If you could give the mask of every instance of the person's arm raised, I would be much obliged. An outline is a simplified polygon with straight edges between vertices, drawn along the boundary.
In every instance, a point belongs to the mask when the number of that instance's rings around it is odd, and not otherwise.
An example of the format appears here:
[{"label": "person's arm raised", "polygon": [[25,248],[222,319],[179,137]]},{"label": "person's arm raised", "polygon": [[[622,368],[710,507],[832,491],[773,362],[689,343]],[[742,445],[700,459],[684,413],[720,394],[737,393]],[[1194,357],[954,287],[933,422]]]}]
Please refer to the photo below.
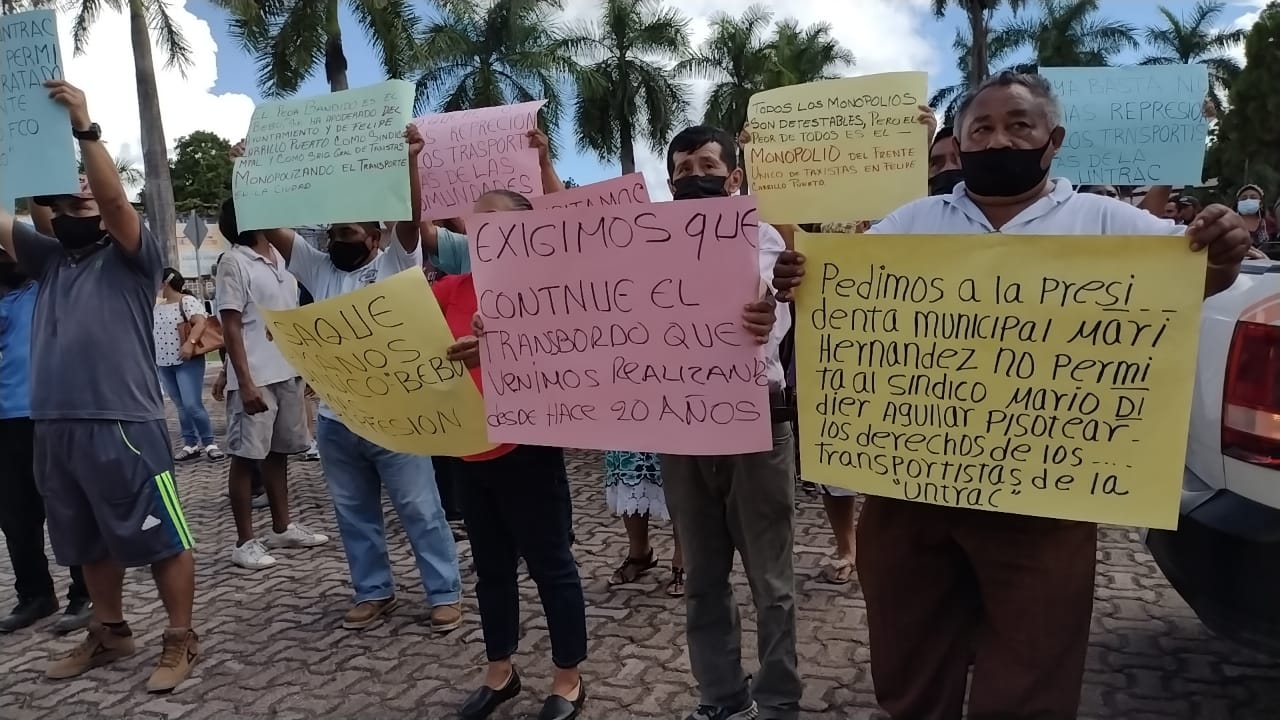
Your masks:
[{"label": "person's arm raised", "polygon": [[406,253],[413,254],[422,243],[422,208],[421,183],[418,165],[419,158],[424,146],[424,142],[419,129],[414,123],[406,125],[405,136],[408,151],[409,183],[412,216],[410,222],[396,222],[395,227],[396,236]]},{"label": "person's arm raised", "polygon": [[[100,211],[104,227],[118,247],[130,255],[137,255],[142,248],[142,227],[139,215],[130,202],[122,183],[116,163],[98,138],[80,139],[81,156],[88,184]],[[67,109],[73,131],[84,133],[94,130],[83,91],[64,80],[47,80],[44,85],[49,91],[49,97]]]},{"label": "person's arm raised", "polygon": [[536,128],[525,133],[529,140],[529,146],[538,151],[540,171],[540,179],[544,194],[550,194],[563,191],[565,187],[558,175],[551,160],[549,152],[549,137],[540,129]]},{"label": "person's arm raised", "polygon": [[[292,228],[273,228],[261,230],[274,248],[279,252],[286,263],[291,259],[296,233]],[[245,154],[245,140],[243,139],[231,148],[230,155],[234,163]]]},{"label": "person's arm raised", "polygon": [[28,204],[29,213],[34,227],[41,234],[50,237],[55,237],[52,221],[53,217],[53,212],[51,208],[47,206],[36,204],[33,199]]}]

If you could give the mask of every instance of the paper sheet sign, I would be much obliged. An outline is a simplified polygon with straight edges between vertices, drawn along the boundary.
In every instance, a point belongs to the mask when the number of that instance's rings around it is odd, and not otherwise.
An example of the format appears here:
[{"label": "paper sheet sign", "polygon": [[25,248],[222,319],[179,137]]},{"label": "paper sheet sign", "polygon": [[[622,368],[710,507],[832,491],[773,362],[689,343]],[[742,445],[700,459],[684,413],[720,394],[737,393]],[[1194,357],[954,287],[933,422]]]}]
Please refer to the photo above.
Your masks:
[{"label": "paper sheet sign", "polygon": [[402,80],[390,80],[380,84],[304,99],[263,103],[255,109],[246,138],[245,156],[236,160],[233,177],[233,194],[239,229],[247,230],[345,222],[407,220],[411,217],[409,159],[404,133],[410,117],[414,85]]},{"label": "paper sheet sign", "polygon": [[262,310],[275,343],[285,357],[354,434],[390,450],[421,455],[466,456],[493,448],[486,436],[482,398],[468,370],[462,364],[446,360],[446,350],[455,342],[422,271],[415,268],[356,291],[287,311]]},{"label": "paper sheet sign", "polygon": [[35,10],[0,16],[0,53],[3,83],[3,103],[0,121],[0,174],[3,178],[3,202],[7,210],[13,208],[13,198],[77,192],[79,186],[73,137],[67,110],[49,97],[49,90],[42,85],[46,80],[65,79],[54,10]]},{"label": "paper sheet sign", "polygon": [[764,349],[742,329],[742,308],[760,295],[755,198],[735,198],[475,215],[467,218],[473,276],[485,327],[481,352],[489,435],[493,441],[591,449],[611,449],[703,455],[762,451],[773,447]]},{"label": "paper sheet sign", "polygon": [[1108,184],[1122,186],[1201,184],[1208,126],[1203,111],[1209,87],[1208,70],[1204,64],[1089,68],[1041,68],[1039,73],[1051,82],[1063,105],[1066,138],[1051,171],[1078,184]]},{"label": "paper sheet sign", "polygon": [[624,176],[565,190],[530,199],[534,209],[549,209],[569,207],[593,208],[649,202],[649,196],[643,173],[632,173]]},{"label": "paper sheet sign", "polygon": [[796,242],[806,257],[806,278],[797,297],[796,357],[802,467],[805,479],[882,496],[972,509],[1155,528],[1176,528],[1195,367],[1206,256],[1189,252],[1185,239],[1168,237],[934,236],[886,236],[800,235]]},{"label": "paper sheet sign", "polygon": [[513,105],[483,108],[425,116],[415,119],[423,135],[425,148],[419,159],[423,198],[423,219],[440,219],[460,217],[470,214],[477,199],[491,189],[505,189],[532,198],[543,194],[538,152],[529,145],[528,132],[537,128],[537,112],[546,102],[541,100]]},{"label": "paper sheet sign", "polygon": [[927,74],[922,72],[898,72],[815,82],[766,91],[752,96],[748,109],[747,127],[752,137],[744,149],[751,191],[759,197],[761,220],[775,224],[847,222],[881,219],[902,204],[926,195],[929,140],[926,130],[918,121],[918,107],[927,96]]}]

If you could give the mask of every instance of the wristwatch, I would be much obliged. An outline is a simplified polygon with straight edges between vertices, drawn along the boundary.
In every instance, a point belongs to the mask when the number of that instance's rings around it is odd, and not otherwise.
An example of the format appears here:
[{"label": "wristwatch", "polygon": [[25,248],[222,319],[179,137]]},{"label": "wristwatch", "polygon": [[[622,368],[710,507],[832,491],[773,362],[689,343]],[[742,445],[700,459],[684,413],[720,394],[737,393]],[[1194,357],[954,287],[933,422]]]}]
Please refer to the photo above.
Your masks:
[{"label": "wristwatch", "polygon": [[96,142],[101,140],[101,127],[96,123],[91,123],[89,127],[85,130],[72,129],[72,134],[75,139],[82,141]]}]

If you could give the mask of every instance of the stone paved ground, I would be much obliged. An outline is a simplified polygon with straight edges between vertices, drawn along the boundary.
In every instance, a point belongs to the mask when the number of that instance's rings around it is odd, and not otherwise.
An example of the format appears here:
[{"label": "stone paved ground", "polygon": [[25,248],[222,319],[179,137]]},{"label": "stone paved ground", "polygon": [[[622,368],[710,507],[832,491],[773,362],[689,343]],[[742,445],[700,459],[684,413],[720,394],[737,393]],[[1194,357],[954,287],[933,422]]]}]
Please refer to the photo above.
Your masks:
[{"label": "stone paved ground", "polygon": [[[277,567],[258,574],[232,567],[227,554],[232,535],[224,492],[225,463],[199,463],[181,467],[178,478],[189,522],[199,544],[196,615],[205,652],[191,680],[169,697],[149,697],[142,686],[157,656],[163,611],[144,570],[128,575],[125,605],[143,651],[120,664],[62,684],[45,681],[39,671],[49,653],[70,647],[75,639],[52,639],[45,626],[0,638],[0,715],[1,719],[74,718],[185,719],[448,718],[475,681],[484,656],[473,598],[467,598],[468,624],[452,635],[437,638],[422,628],[420,611],[401,610],[391,622],[362,635],[337,628],[348,601],[345,563],[318,464],[297,462],[290,469],[297,516],[335,539],[318,549],[281,553]],[[1132,530],[1107,528],[1101,532],[1095,613],[1081,717],[1113,720],[1274,720],[1280,717],[1280,665],[1210,636],[1169,586]],[[584,716],[593,720],[680,718],[694,700],[681,628],[681,604],[663,595],[666,572],[656,572],[634,587],[610,590],[605,579],[626,548],[621,524],[604,512],[598,456],[581,452],[570,457],[580,561],[589,608],[590,661],[584,668],[592,697]],[[878,718],[869,675],[864,605],[856,586],[838,590],[816,580],[831,543],[816,497],[800,496],[796,544],[800,614],[800,660],[806,684],[803,706],[806,719]],[[529,691],[495,718],[520,718],[536,712],[550,676],[549,643],[532,583],[522,585],[526,635],[520,662]],[[392,550],[402,598],[420,598],[405,538],[392,520]],[[0,563],[0,608],[12,605],[12,575],[5,559]],[[669,529],[660,526],[655,542],[661,553],[670,552]],[[754,656],[754,631],[743,637],[747,657]],[[740,600],[750,597],[740,574],[735,583]],[[470,564],[466,543],[459,545],[464,568]],[[464,569],[466,589],[470,594],[475,575]]]}]

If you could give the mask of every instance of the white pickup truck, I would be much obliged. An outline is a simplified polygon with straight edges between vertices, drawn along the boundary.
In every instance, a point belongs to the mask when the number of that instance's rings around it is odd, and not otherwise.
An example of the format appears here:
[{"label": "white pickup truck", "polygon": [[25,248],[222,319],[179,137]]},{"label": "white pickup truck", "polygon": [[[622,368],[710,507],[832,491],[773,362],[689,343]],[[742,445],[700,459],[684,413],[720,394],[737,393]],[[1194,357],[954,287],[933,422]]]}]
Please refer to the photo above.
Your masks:
[{"label": "white pickup truck", "polygon": [[1280,261],[1250,261],[1232,288],[1205,301],[1202,315],[1198,362],[1184,474],[1178,531],[1150,530],[1145,537],[1148,548],[1172,585],[1210,629],[1241,644],[1274,655],[1280,655]]}]

